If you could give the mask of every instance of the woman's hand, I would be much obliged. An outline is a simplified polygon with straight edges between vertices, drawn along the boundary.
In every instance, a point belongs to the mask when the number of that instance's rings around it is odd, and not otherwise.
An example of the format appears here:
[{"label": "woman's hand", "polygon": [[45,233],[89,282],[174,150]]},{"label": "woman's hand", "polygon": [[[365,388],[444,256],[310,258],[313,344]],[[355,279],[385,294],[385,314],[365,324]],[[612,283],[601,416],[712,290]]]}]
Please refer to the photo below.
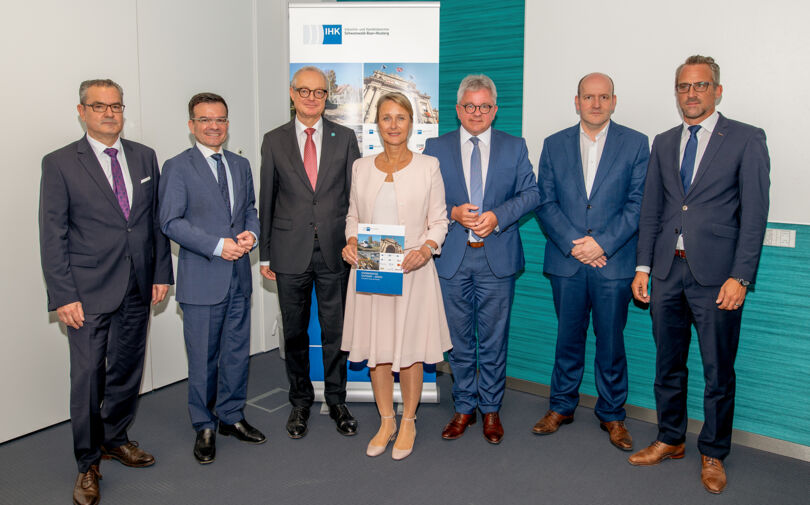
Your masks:
[{"label": "woman's hand", "polygon": [[406,255],[402,265],[402,269],[404,274],[422,267],[429,261],[432,255],[428,247],[424,245],[418,249],[413,249]]},{"label": "woman's hand", "polygon": [[343,248],[342,253],[342,257],[344,261],[354,266],[358,266],[357,251],[357,237],[352,237],[347,241],[347,245]]}]

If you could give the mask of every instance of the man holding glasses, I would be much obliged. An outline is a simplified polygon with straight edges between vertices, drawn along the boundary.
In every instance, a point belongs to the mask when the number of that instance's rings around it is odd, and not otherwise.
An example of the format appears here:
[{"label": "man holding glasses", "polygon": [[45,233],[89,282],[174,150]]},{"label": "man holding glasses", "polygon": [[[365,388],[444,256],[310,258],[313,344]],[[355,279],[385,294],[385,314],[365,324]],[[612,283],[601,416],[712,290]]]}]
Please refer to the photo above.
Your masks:
[{"label": "man holding glasses", "polygon": [[316,294],[321,332],[326,404],[340,434],[356,435],[357,423],[346,405],[347,353],[340,351],[349,265],[343,261],[341,253],[345,243],[345,223],[348,207],[353,163],[360,155],[356,136],[352,130],[332,122],[322,116],[328,95],[328,79],[318,67],[304,66],[296,72],[291,80],[290,93],[296,115],[290,122],[266,133],[261,150],[260,220],[261,224],[260,245],[261,273],[267,280],[276,280],[283,325],[286,370],[290,384],[289,397],[292,408],[286,427],[290,438],[298,439],[306,435],[310,409],[314,401],[314,390],[309,375],[309,340],[308,330],[313,286]]},{"label": "man holding glasses", "polygon": [[191,422],[197,434],[193,454],[200,464],[212,463],[215,457],[215,430],[218,424],[220,434],[253,444],[265,443],[265,436],[244,419],[250,347],[250,301],[252,282],[249,252],[256,246],[259,230],[251,169],[248,160],[222,148],[228,136],[228,106],[221,96],[211,93],[199,93],[192,97],[188,106],[189,117],[188,126],[196,141],[194,146],[167,161],[163,167],[160,188],[160,221],[163,232],[180,246],[176,298],[183,311],[184,335],[188,360],[188,403]]},{"label": "man holding glasses", "polygon": [[[739,342],[742,308],[748,288],[755,280],[766,226],[769,203],[769,158],[764,130],[720,116],[715,107],[722,97],[719,66],[712,58],[698,55],[689,57],[676,71],[675,92],[684,122],[654,138],[640,216],[636,274],[630,289],[637,300],[650,304],[656,352],[655,392],[659,431],[654,443],[628,458],[632,465],[655,465],[666,459],[683,459],[687,417],[687,361],[692,325],[696,327],[704,373],[704,423],[697,441],[702,463],[701,481],[708,492],[721,493],[727,484],[723,461],[730,451],[735,391],[734,363]],[[647,289],[650,276],[654,279],[652,292]]]},{"label": "man holding glasses", "polygon": [[439,158],[445,190],[449,227],[442,253],[435,262],[440,281],[453,348],[448,354],[454,378],[453,392],[456,413],[441,434],[447,440],[460,438],[468,426],[476,423],[476,409],[484,415],[483,434],[487,442],[500,444],[504,433],[499,414],[505,386],[508,331],[516,274],[525,265],[518,227],[520,218],[538,205],[540,197],[524,139],[490,128],[497,112],[497,92],[494,82],[485,75],[469,75],[463,79],[458,89],[456,111],[461,124],[459,129],[427,141],[424,153]]}]

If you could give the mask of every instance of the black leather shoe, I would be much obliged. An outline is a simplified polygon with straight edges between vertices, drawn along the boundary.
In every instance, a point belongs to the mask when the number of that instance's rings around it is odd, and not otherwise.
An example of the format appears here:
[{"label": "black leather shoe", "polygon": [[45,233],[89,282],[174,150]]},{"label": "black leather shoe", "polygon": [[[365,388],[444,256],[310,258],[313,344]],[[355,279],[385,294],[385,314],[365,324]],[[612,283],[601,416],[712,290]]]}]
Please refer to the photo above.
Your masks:
[{"label": "black leather shoe", "polygon": [[254,444],[260,444],[266,442],[266,438],[257,428],[252,427],[244,418],[231,426],[220,421],[219,426],[219,434],[226,436],[235,436],[238,440]]},{"label": "black leather shoe", "polygon": [[343,435],[348,436],[355,435],[357,432],[357,422],[350,412],[346,404],[344,403],[329,406],[329,415],[336,423],[337,431]]},{"label": "black leather shoe", "polygon": [[213,462],[215,458],[215,431],[212,429],[205,429],[198,431],[193,452],[195,457],[200,464],[207,464]]},{"label": "black leather shoe", "polygon": [[310,413],[310,409],[306,407],[293,407],[287,421],[286,428],[290,437],[294,439],[302,438],[307,432],[307,423]]}]

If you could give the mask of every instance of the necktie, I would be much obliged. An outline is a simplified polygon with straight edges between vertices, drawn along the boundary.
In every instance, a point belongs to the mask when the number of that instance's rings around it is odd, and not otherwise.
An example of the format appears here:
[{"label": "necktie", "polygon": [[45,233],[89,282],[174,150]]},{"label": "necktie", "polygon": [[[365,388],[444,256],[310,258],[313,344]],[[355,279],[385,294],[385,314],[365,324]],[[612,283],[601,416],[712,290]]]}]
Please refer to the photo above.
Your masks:
[{"label": "necktie", "polygon": [[686,144],[681,166],[681,176],[684,192],[686,194],[691,184],[694,171],[698,143],[697,138],[697,133],[701,126],[699,125],[688,126],[690,132],[690,136]]},{"label": "necktie", "polygon": [[218,153],[215,153],[210,156],[217,162],[217,178],[219,189],[227,208],[229,217],[231,216],[231,207],[230,198],[225,167],[222,158],[222,154]]},{"label": "necktie", "polygon": [[119,206],[123,213],[126,220],[128,220],[130,215],[130,205],[121,167],[117,158],[118,149],[113,148],[108,148],[103,151],[111,158],[111,169],[113,181],[113,190],[118,202]]},{"label": "necktie", "polygon": [[316,148],[312,137],[315,132],[315,128],[308,128],[304,131],[307,135],[304,150],[304,158],[303,158],[305,169],[313,190],[315,190],[317,177],[317,163]]},{"label": "necktie", "polygon": [[[470,163],[470,203],[477,206],[479,214],[483,212],[482,206],[483,204],[483,184],[481,160],[481,152],[478,144],[480,139],[474,136],[469,139],[473,144],[473,148]],[[479,238],[473,232],[472,236],[477,239]]]}]

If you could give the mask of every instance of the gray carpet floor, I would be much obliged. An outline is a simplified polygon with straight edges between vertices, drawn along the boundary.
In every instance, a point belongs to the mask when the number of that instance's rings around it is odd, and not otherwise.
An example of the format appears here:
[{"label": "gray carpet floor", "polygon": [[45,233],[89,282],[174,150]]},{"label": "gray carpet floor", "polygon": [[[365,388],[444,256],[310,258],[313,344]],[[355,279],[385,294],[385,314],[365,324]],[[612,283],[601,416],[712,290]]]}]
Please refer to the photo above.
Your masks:
[{"label": "gray carpet floor", "polygon": [[[439,504],[462,505],[492,504],[641,505],[709,504],[810,505],[810,463],[735,445],[726,463],[729,482],[726,492],[717,496],[706,493],[700,482],[700,461],[694,434],[688,437],[686,458],[643,468],[633,467],[626,462],[627,454],[611,446],[590,409],[579,408],[574,423],[547,437],[534,436],[529,429],[547,409],[547,399],[508,389],[501,414],[506,434],[501,445],[491,445],[482,438],[480,420],[460,440],[443,441],[439,433],[452,414],[451,377],[440,373],[441,403],[420,405],[417,424],[418,434],[413,454],[401,462],[392,461],[389,450],[377,459],[365,456],[365,447],[379,425],[375,405],[358,403],[349,405],[360,425],[357,437],[339,436],[329,416],[313,414],[308,435],[299,441],[288,438],[284,427],[288,413],[284,365],[276,350],[252,358],[248,395],[253,405],[246,408],[247,420],[266,434],[269,442],[254,447],[229,437],[218,437],[216,462],[201,467],[191,455],[195,435],[189,424],[186,403],[187,385],[184,381],[143,396],[129,436],[155,455],[157,463],[150,468],[132,469],[110,460],[102,463],[101,495],[103,504]],[[0,504],[69,504],[76,473],[69,423],[64,423],[0,445]],[[655,439],[655,425],[630,419],[627,424],[639,449]]]}]

